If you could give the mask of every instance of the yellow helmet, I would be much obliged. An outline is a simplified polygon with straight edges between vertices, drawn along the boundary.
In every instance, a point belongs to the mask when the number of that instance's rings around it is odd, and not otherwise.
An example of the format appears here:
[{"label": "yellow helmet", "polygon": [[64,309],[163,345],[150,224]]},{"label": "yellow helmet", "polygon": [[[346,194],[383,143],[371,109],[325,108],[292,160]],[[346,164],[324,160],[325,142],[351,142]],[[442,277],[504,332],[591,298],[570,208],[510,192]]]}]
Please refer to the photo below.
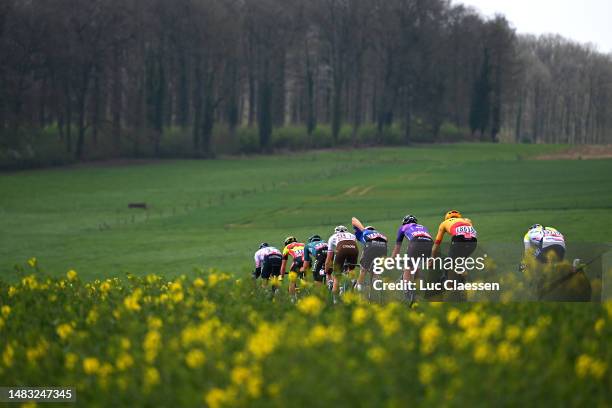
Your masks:
[{"label": "yellow helmet", "polygon": [[451,218],[462,218],[462,217],[461,213],[456,210],[449,210],[445,215],[444,219],[447,220]]}]

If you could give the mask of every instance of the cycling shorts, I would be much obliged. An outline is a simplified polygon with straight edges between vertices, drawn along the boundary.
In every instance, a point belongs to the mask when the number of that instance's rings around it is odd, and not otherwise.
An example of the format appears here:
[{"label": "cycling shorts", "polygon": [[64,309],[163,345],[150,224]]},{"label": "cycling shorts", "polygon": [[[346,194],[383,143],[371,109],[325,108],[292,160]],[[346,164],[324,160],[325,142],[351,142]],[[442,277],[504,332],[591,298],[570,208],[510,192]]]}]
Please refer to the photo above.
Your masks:
[{"label": "cycling shorts", "polygon": [[345,264],[350,264],[350,269],[354,269],[354,265],[356,265],[358,260],[359,252],[356,241],[348,240],[344,240],[346,241],[341,241],[336,245],[336,249],[334,259],[334,273],[341,274]]}]

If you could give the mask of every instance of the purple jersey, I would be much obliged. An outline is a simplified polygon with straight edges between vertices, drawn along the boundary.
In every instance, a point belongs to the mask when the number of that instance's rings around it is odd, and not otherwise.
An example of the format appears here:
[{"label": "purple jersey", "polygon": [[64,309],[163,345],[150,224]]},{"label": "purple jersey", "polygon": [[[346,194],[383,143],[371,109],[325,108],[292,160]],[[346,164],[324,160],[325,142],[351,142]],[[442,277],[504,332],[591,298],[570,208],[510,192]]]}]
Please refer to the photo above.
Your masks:
[{"label": "purple jersey", "polygon": [[396,241],[397,243],[401,243],[405,236],[410,241],[418,237],[431,239],[431,236],[428,231],[427,228],[419,224],[411,223],[400,226],[398,230]]}]

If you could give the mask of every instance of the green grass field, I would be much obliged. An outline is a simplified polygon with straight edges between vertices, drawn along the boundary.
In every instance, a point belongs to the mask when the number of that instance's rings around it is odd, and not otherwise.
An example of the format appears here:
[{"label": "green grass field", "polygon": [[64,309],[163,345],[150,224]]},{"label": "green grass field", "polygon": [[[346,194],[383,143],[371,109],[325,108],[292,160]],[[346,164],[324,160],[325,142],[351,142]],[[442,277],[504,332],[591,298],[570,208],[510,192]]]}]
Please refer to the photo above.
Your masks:
[{"label": "green grass field", "polygon": [[[569,249],[609,242],[612,160],[540,161],[533,156],[564,148],[560,146],[463,144],[446,146],[315,152],[291,155],[205,161],[164,162],[125,166],[93,166],[0,174],[0,384],[9,386],[48,385],[76,387],[78,406],[204,406],[208,407],[361,406],[610,406],[612,355],[612,303],[608,288],[606,302],[581,303],[523,302],[417,302],[412,308],[389,297],[369,301],[352,291],[334,301],[326,288],[303,282],[296,303],[289,300],[286,278],[274,296],[249,279],[253,253],[262,240],[279,246],[289,233],[303,239],[315,232],[327,236],[338,223],[348,225],[353,214],[392,236],[405,213],[415,214],[433,230],[449,207],[458,209],[473,220],[479,233],[479,250],[507,246],[517,253],[505,260],[515,273],[525,228],[536,222],[555,226],[565,234]],[[522,295],[526,287],[506,273],[507,292]],[[601,299],[603,280],[591,279],[593,301]],[[127,210],[130,202],[147,202],[149,210]],[[34,257],[39,261],[19,271],[12,267]]]},{"label": "green grass field", "polygon": [[[81,271],[84,278],[118,276],[128,272],[136,274],[161,273],[170,276],[190,272],[195,267],[213,267],[246,274],[252,267],[251,256],[260,241],[280,246],[285,236],[294,235],[301,239],[315,233],[328,236],[336,224],[350,224],[350,216],[356,216],[392,236],[401,218],[408,213],[415,214],[431,230],[436,228],[444,212],[451,208],[459,209],[475,222],[481,242],[516,242],[518,248],[526,227],[536,222],[556,226],[570,242],[608,242],[612,201],[612,160],[541,161],[529,159],[535,155],[556,150],[563,146],[459,144],[442,146],[313,152],[287,155],[208,161],[175,161],[123,166],[90,166],[0,174],[0,272],[7,278],[14,276],[13,266],[35,256],[49,273],[60,274],[71,268]],[[129,202],[147,202],[148,211],[127,208]]]}]

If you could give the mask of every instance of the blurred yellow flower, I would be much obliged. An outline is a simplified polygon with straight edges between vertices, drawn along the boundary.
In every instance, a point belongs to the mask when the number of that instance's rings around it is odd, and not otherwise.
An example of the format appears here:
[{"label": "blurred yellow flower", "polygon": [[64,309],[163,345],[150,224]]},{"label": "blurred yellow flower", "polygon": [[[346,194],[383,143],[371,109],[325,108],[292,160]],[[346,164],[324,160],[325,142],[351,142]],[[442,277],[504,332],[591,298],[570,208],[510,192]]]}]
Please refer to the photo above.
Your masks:
[{"label": "blurred yellow flower", "polygon": [[160,329],[163,325],[163,321],[159,318],[155,316],[149,316],[147,319],[147,323],[149,330],[155,330]]},{"label": "blurred yellow flower", "polygon": [[436,371],[436,366],[432,363],[428,362],[424,362],[419,365],[418,374],[419,380],[422,384],[426,386],[431,384],[434,378]]},{"label": "blurred yellow flower", "polygon": [[56,332],[61,339],[65,339],[70,336],[73,332],[73,327],[72,325],[67,323],[63,323],[63,324],[58,325],[56,329]]},{"label": "blurred yellow flower", "polygon": [[600,318],[595,322],[594,329],[597,334],[601,334],[602,331],[605,326],[605,320],[602,318]]},{"label": "blurred yellow flower", "polygon": [[194,287],[199,288],[201,288],[205,286],[205,282],[202,278],[198,277],[193,281],[193,283]]},{"label": "blurred yellow flower", "polygon": [[1,308],[1,313],[4,318],[6,318],[10,315],[11,311],[11,307],[7,305],[3,305]]},{"label": "blurred yellow flower", "polygon": [[261,359],[272,353],[279,343],[281,334],[281,330],[277,327],[264,322],[259,325],[256,331],[247,342],[247,349],[256,359]]},{"label": "blurred yellow flower", "polygon": [[99,316],[98,313],[95,308],[90,310],[87,316],[86,321],[87,324],[92,325],[96,323],[98,319]]},{"label": "blurred yellow flower", "polygon": [[362,325],[367,319],[369,314],[366,308],[362,307],[358,307],[356,308],[355,308],[352,314],[352,320],[354,324],[358,325]]},{"label": "blurred yellow flower", "polygon": [[442,331],[439,327],[435,321],[433,321],[423,326],[420,332],[420,346],[422,354],[431,354],[435,349],[437,345],[442,334]]},{"label": "blurred yellow flower", "polygon": [[459,318],[458,323],[461,328],[465,330],[471,327],[478,326],[480,322],[480,318],[476,312],[471,311],[467,313]]},{"label": "blurred yellow flower", "polygon": [[374,347],[369,348],[366,353],[367,357],[372,361],[378,364],[380,364],[386,360],[387,354],[383,347],[378,346],[374,346]]},{"label": "blurred yellow flower", "polygon": [[120,340],[120,345],[123,350],[126,350],[130,348],[131,347],[131,343],[130,339],[126,338],[127,337],[122,337]]},{"label": "blurred yellow flower", "polygon": [[109,281],[105,281],[100,284],[100,291],[104,293],[106,293],[110,291],[111,287],[111,283]]},{"label": "blurred yellow flower", "polygon": [[153,386],[158,384],[160,381],[160,375],[158,370],[154,367],[148,367],[145,369],[144,376],[144,382],[145,388],[149,388]]},{"label": "blurred yellow flower", "polygon": [[474,349],[473,357],[476,362],[491,362],[493,356],[491,348],[488,343],[484,342],[476,345]]},{"label": "blurred yellow flower", "polygon": [[3,352],[2,356],[2,360],[5,366],[7,367],[11,367],[13,363],[14,353],[14,349],[11,344],[7,344]]},{"label": "blurred yellow flower", "polygon": [[321,312],[323,310],[324,304],[318,297],[313,295],[309,295],[300,301],[297,306],[298,310],[305,314],[313,316],[318,316]]},{"label": "blurred yellow flower", "polygon": [[127,353],[123,352],[117,358],[115,364],[118,370],[123,371],[127,369],[133,365],[134,361],[132,357]]},{"label": "blurred yellow flower", "polygon": [[100,367],[100,363],[98,359],[94,357],[88,357],[83,360],[83,369],[86,374],[94,374],[98,371]]},{"label": "blurred yellow flower", "polygon": [[502,341],[497,348],[497,357],[499,361],[504,362],[509,362],[515,360],[518,356],[520,350],[518,346],[513,346],[510,342],[506,341]]},{"label": "blurred yellow flower", "polygon": [[607,364],[603,361],[592,357],[586,354],[581,354],[578,358],[575,365],[575,370],[578,377],[583,378],[589,376],[599,380],[603,378],[607,369]]},{"label": "blurred yellow flower", "polygon": [[537,337],[539,333],[539,330],[537,326],[530,326],[525,329],[522,338],[523,343],[527,344],[533,342]]},{"label": "blurred yellow flower", "polygon": [[231,393],[222,389],[218,388],[212,388],[209,392],[205,394],[204,399],[205,402],[209,408],[220,408],[227,405],[230,405],[232,399],[231,397]]},{"label": "blurred yellow flower", "polygon": [[511,325],[507,327],[505,332],[505,336],[508,341],[513,341],[517,339],[521,336],[521,328],[516,325]]},{"label": "blurred yellow flower", "polygon": [[205,356],[203,352],[201,350],[197,349],[192,349],[194,350],[189,351],[185,357],[185,359],[187,366],[194,369],[200,367],[204,364],[205,360]]},{"label": "blurred yellow flower", "polygon": [[450,309],[447,314],[447,320],[449,324],[452,324],[456,322],[460,315],[460,311],[456,308],[454,308],[454,307]]},{"label": "blurred yellow flower", "polygon": [[78,275],[76,271],[71,269],[66,274],[67,277],[69,281],[73,281],[76,280]]},{"label": "blurred yellow flower", "polygon": [[32,256],[27,262],[29,266],[33,268],[37,266],[37,258],[33,257]]},{"label": "blurred yellow flower", "polygon": [[143,348],[145,352],[145,360],[150,363],[154,361],[161,347],[161,334],[157,330],[153,330],[146,333],[143,343]]},{"label": "blurred yellow flower", "polygon": [[66,369],[71,370],[75,367],[77,362],[78,362],[78,357],[75,353],[69,352],[67,353],[66,353],[64,357],[65,365]]}]

